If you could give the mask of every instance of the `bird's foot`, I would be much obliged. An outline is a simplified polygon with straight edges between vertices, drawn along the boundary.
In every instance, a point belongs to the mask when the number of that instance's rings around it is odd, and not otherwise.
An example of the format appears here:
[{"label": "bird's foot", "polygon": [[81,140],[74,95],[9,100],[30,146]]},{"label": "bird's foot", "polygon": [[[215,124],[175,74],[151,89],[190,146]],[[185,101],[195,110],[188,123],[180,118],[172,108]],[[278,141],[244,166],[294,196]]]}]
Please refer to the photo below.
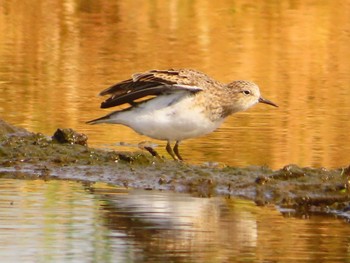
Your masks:
[{"label": "bird's foot", "polygon": [[153,157],[158,157],[156,158],[161,159],[160,155],[158,153],[154,148],[149,145],[149,142],[142,142],[138,144],[138,146],[140,149],[148,151]]}]

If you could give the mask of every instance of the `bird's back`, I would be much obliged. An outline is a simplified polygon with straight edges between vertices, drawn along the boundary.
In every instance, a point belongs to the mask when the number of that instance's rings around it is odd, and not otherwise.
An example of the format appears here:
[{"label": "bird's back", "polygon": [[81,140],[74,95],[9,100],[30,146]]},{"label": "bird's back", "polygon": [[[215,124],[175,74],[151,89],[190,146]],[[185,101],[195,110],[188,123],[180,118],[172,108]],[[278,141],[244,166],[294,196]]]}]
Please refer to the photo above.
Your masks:
[{"label": "bird's back", "polygon": [[212,89],[221,85],[221,84],[203,73],[192,69],[177,69],[179,70],[170,69],[168,70],[153,70],[142,73],[136,73],[129,79],[118,83],[104,90],[100,94],[101,96],[110,95],[108,99],[101,104],[101,108],[109,108],[127,103],[134,105],[137,100],[145,98],[149,96],[157,96],[166,93],[172,93],[180,91],[187,91],[190,93],[194,93],[208,89]]}]

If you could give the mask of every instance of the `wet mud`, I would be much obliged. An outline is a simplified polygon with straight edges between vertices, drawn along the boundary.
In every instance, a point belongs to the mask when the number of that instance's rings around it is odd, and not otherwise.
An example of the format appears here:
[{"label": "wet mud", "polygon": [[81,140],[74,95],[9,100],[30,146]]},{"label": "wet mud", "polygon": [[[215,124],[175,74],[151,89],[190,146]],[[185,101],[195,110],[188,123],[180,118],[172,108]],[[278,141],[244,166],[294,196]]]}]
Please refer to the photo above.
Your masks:
[{"label": "wet mud", "polygon": [[282,212],[298,214],[317,213],[327,213],[346,218],[350,218],[350,166],[330,170],[288,165],[278,170],[273,170],[267,167],[253,166],[243,168],[205,165],[192,165],[185,162],[178,162],[161,158],[148,152],[120,152],[89,148],[87,136],[70,129],[59,129],[51,136],[31,132],[14,126],[0,120],[0,177],[27,179],[60,179],[79,180],[93,182],[101,181],[130,188],[139,188],[149,190],[168,190],[178,192],[187,192],[200,197],[209,197],[219,195],[244,198],[255,201],[259,205],[277,205]]}]

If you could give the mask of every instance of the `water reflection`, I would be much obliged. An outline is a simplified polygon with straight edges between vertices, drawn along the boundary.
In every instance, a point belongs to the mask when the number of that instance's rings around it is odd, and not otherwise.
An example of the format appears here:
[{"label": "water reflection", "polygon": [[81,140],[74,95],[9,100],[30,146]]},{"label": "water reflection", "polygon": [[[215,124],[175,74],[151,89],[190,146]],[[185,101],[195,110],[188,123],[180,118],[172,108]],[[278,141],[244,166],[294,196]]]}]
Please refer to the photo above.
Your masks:
[{"label": "water reflection", "polygon": [[[242,211],[233,213],[226,211],[228,200],[192,198],[186,195],[170,194],[137,191],[137,192],[114,201],[107,207],[108,227],[114,231],[126,231],[143,253],[139,255],[150,262],[163,262],[167,260],[183,262],[219,262],[228,256],[239,257],[239,251],[245,251],[247,257],[254,258],[253,248],[257,245],[257,228],[255,219],[252,213],[254,205],[249,202],[239,201],[228,202],[233,207],[240,207]],[[227,234],[223,233],[224,228]],[[247,207],[248,211],[243,211]]]},{"label": "water reflection", "polygon": [[284,217],[272,207],[258,207],[249,201],[223,198],[197,198],[186,195],[153,191],[129,190],[100,183],[95,184],[64,181],[55,181],[0,179],[0,256],[3,262],[65,262],[69,261],[80,262],[193,262],[288,261],[319,262],[323,260],[332,261],[344,261],[348,256],[348,250],[350,230],[346,222],[330,217],[311,215],[307,218]]}]

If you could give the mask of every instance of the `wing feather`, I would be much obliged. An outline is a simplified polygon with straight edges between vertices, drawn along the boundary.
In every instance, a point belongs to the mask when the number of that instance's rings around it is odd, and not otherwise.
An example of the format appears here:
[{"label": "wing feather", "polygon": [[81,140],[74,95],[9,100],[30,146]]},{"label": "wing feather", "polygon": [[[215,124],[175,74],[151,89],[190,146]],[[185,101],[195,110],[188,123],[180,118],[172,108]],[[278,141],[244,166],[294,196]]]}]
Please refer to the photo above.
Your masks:
[{"label": "wing feather", "polygon": [[204,89],[198,85],[190,73],[185,75],[183,71],[170,69],[171,70],[153,70],[143,73],[137,73],[132,76],[132,78],[118,83],[102,91],[99,95],[103,96],[106,95],[111,95],[108,99],[101,103],[101,108],[109,108],[127,103],[134,105],[136,100],[145,98],[148,96],[157,96],[162,94],[186,90],[190,93],[195,93]]}]

